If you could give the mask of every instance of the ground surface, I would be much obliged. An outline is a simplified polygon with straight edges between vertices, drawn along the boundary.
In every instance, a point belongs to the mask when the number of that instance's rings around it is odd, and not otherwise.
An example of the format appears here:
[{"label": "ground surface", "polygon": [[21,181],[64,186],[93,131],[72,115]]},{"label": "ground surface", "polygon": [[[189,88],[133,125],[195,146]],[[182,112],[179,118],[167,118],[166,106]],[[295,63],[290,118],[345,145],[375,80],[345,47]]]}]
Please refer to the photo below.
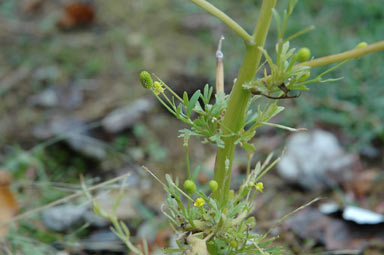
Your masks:
[{"label": "ground surface", "polygon": [[[162,199],[161,187],[144,174],[140,166],[144,164],[161,177],[166,173],[178,174],[182,178],[185,173],[184,153],[178,132],[183,126],[165,112],[139,84],[138,75],[142,68],[153,72],[178,92],[200,90],[206,83],[214,84],[215,52],[218,39],[222,33],[226,37],[224,44],[226,89],[229,90],[241,60],[243,45],[235,36],[215,19],[205,14],[187,1],[155,0],[137,1],[129,0],[91,1],[89,6],[80,12],[68,10],[68,1],[26,0],[21,1],[3,0],[0,4],[0,166],[14,177],[11,187],[22,213],[80,190],[79,176],[84,175],[88,185],[112,178],[128,171],[132,172],[127,202],[123,204],[122,215],[138,238],[153,232],[151,247],[165,246],[170,234],[159,209]],[[274,172],[265,178],[266,190],[255,213],[261,231],[268,230],[276,220],[317,196],[322,196],[343,206],[351,204],[384,214],[383,176],[384,102],[382,98],[384,93],[383,52],[350,62],[330,77],[345,77],[341,81],[328,85],[317,84],[297,100],[284,102],[287,109],[286,114],[275,121],[286,125],[304,127],[311,130],[321,128],[332,132],[344,148],[356,157],[355,165],[361,175],[348,186],[341,182],[331,189],[311,192],[287,183]],[[361,0],[327,1],[300,1],[288,29],[289,35],[310,24],[316,25],[316,30],[293,42],[294,47],[310,47],[314,56],[321,56],[353,48],[360,41],[374,42],[382,39],[384,28],[384,8],[380,0],[365,1]],[[9,254],[56,254],[59,250],[69,254],[124,254],[124,250],[105,225],[79,223],[59,231],[49,230],[40,213],[19,221],[18,227],[10,230],[3,246]],[[381,237],[373,236],[368,228],[356,228],[363,236],[351,234],[357,232],[335,216],[336,223],[323,218],[320,229],[312,226],[317,211],[308,211],[300,216],[304,220],[302,230],[293,230],[288,223],[273,231],[281,236],[278,242],[287,246],[287,254],[316,254],[332,247],[333,234],[342,232],[339,250],[365,250],[365,254],[382,254]],[[251,30],[257,15],[258,1],[212,1]],[[273,149],[278,155],[285,145],[286,132],[265,128],[254,140],[259,152],[254,160],[261,160]],[[192,166],[201,165],[205,173],[200,176],[202,185],[212,174],[215,147],[193,141]],[[121,109],[131,118],[116,129],[109,127],[105,117],[116,109]],[[240,152],[236,162],[235,177],[241,180],[247,158]],[[267,47],[272,50],[276,33],[274,27]],[[89,248],[91,242],[107,242],[102,248]],[[79,204],[88,203],[82,196],[70,203]],[[286,1],[279,1],[279,11],[285,6]],[[362,240],[372,241],[368,246]],[[307,230],[308,225],[316,230]],[[332,229],[337,223],[340,228]]]}]

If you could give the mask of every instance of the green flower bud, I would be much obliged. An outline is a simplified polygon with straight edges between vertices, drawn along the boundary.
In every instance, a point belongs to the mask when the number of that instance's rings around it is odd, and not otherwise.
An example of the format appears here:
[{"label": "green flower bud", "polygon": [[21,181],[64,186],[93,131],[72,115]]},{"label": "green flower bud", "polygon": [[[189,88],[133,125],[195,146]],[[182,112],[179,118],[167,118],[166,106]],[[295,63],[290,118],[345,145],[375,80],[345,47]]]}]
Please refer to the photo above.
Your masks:
[{"label": "green flower bud", "polygon": [[309,48],[304,48],[306,47],[302,48],[297,52],[296,62],[297,61],[301,63],[302,62],[308,61],[311,56],[311,52]]},{"label": "green flower bud", "polygon": [[230,246],[235,249],[238,247],[238,242],[236,240],[232,240],[230,243]]},{"label": "green flower bud", "polygon": [[211,180],[209,183],[209,186],[212,191],[213,192],[217,190],[218,188],[218,184],[215,180]]},{"label": "green flower bud", "polygon": [[157,95],[162,94],[160,93],[164,93],[165,88],[164,88],[163,84],[157,81],[155,81],[153,87],[153,92]]},{"label": "green flower bud", "polygon": [[190,194],[194,194],[192,193],[196,192],[196,187],[195,183],[191,180],[186,180],[184,183],[184,189]]},{"label": "green flower bud", "polygon": [[367,46],[369,45],[365,42],[360,42],[355,48],[357,49],[362,48]]},{"label": "green flower bud", "polygon": [[140,81],[143,87],[147,89],[149,89],[153,87],[153,81],[151,75],[146,71],[142,71],[140,74]]}]

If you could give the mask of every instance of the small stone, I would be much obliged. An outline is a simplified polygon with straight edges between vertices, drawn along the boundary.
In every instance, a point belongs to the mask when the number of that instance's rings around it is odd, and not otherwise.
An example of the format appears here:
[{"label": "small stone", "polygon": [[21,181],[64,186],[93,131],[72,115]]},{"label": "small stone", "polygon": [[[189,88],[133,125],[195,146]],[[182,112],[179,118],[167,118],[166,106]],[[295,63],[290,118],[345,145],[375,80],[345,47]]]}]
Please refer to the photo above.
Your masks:
[{"label": "small stone", "polygon": [[38,126],[33,129],[34,136],[40,139],[48,139],[54,136],[58,136],[62,137],[65,142],[73,149],[77,151],[85,156],[99,160],[105,159],[107,155],[107,147],[105,143],[92,136],[91,132],[86,122],[74,116],[57,116],[51,120],[47,124]]},{"label": "small stone", "polygon": [[45,210],[42,215],[43,221],[45,226],[51,230],[59,232],[64,231],[77,224],[81,222],[83,218],[83,214],[89,209],[85,206],[69,205],[68,203],[67,205],[63,205],[50,208]]},{"label": "small stone", "polygon": [[138,99],[130,104],[121,108],[115,110],[106,116],[102,121],[102,125],[105,130],[110,133],[117,133],[122,131],[134,125],[137,120],[141,118],[144,114],[148,112],[152,109],[154,105],[153,101],[146,99]]},{"label": "small stone", "polygon": [[342,149],[334,135],[328,132],[320,130],[316,130],[311,133],[305,132],[297,133],[291,136],[288,140],[286,152],[282,157],[278,164],[278,172],[283,178],[293,183],[296,183],[309,190],[317,190],[332,187],[337,183],[335,176],[342,176],[342,173],[353,165],[354,161],[353,155],[349,155]]}]

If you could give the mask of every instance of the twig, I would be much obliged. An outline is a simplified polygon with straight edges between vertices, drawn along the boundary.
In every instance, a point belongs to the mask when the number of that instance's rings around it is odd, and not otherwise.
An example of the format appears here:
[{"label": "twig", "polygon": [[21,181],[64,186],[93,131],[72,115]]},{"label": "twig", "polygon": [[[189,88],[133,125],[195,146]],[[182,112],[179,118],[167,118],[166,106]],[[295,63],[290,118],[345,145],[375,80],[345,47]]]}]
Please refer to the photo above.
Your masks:
[{"label": "twig", "polygon": [[293,211],[287,214],[278,220],[270,229],[264,236],[268,236],[274,228],[281,224],[283,221],[297,212],[307,207],[321,199],[323,199],[320,197],[318,197],[307,203],[306,204],[299,207]]},{"label": "twig", "polygon": [[[22,219],[27,218],[35,214],[62,203],[79,197],[85,194],[85,193],[84,189],[73,194],[57,200],[50,203],[46,205],[27,211],[26,212],[21,214],[6,222],[0,223],[0,227],[2,227],[16,222]],[[92,191],[103,187],[123,179],[127,178],[130,174],[131,173],[127,173],[122,175],[106,181],[95,185],[89,188],[88,191]]]}]

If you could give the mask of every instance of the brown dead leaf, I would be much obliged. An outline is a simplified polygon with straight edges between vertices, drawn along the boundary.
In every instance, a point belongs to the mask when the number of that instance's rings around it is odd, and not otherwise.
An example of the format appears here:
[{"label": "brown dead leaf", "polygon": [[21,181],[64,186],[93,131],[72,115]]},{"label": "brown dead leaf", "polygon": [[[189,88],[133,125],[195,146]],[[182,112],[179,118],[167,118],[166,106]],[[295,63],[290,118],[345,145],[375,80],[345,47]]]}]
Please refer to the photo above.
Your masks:
[{"label": "brown dead leaf", "polygon": [[372,191],[373,185],[378,175],[378,171],[374,169],[370,169],[359,173],[359,175],[353,180],[352,184],[352,188],[354,192],[358,197],[362,197],[367,195]]},{"label": "brown dead leaf", "polygon": [[94,20],[95,16],[95,12],[94,8],[91,4],[83,2],[74,2],[67,4],[64,9],[64,12],[62,16],[57,23],[57,26],[62,29],[71,29],[80,26],[88,25],[92,23]]},{"label": "brown dead leaf", "polygon": [[168,245],[170,237],[172,233],[173,232],[169,229],[165,229],[167,230],[162,230],[157,232],[156,235],[154,243],[155,243],[157,247],[162,248],[166,248]]},{"label": "brown dead leaf", "polygon": [[[12,181],[11,176],[8,172],[4,170],[0,170],[0,223],[6,222],[12,219],[17,212],[18,210],[18,205],[15,199],[13,194],[9,188],[10,185]],[[0,238],[4,237],[8,230],[8,227],[1,227],[0,230]]]}]

